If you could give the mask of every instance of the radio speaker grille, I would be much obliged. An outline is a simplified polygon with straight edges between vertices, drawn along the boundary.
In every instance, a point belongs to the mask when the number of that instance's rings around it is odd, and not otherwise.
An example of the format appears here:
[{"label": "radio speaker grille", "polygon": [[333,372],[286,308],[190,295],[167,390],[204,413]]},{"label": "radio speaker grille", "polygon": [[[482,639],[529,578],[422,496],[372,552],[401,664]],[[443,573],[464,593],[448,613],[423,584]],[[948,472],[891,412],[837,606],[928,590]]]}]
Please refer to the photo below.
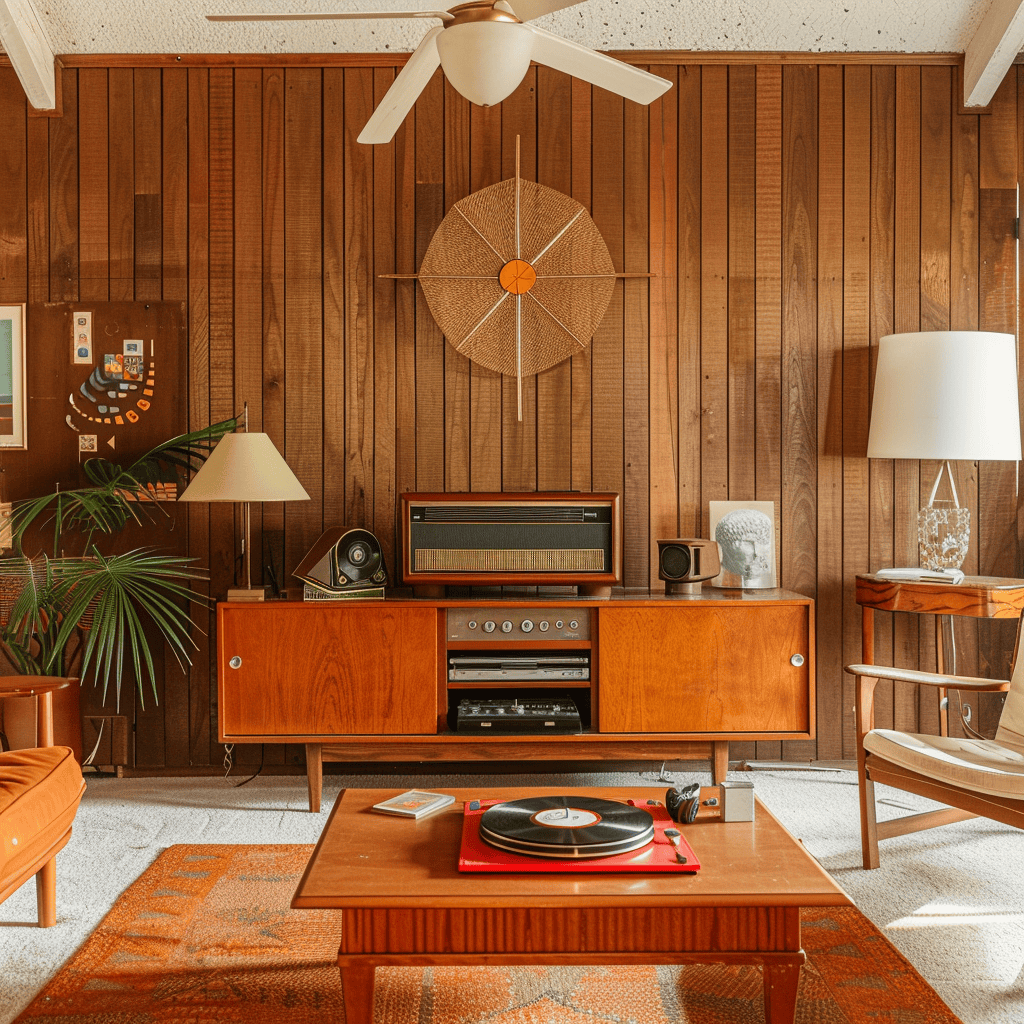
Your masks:
[{"label": "radio speaker grille", "polygon": [[605,553],[603,549],[574,549],[566,550],[534,549],[433,549],[419,548],[414,551],[415,571],[420,572],[599,572],[605,571]]}]

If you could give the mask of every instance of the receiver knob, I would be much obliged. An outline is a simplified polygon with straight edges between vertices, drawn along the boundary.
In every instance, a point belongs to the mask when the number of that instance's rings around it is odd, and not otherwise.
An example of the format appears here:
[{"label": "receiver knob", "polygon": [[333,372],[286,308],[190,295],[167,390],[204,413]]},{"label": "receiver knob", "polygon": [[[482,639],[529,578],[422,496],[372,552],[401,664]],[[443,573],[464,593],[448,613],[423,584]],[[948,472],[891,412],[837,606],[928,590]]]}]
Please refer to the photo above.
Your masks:
[{"label": "receiver knob", "polygon": [[539,629],[542,631],[547,631],[549,627],[549,623],[545,620],[542,620],[539,624]]},{"label": "receiver knob", "polygon": [[534,627],[534,623],[528,619],[524,619],[521,624],[521,629],[524,633],[528,633],[532,631]]},{"label": "receiver knob", "polygon": [[579,624],[577,620],[571,620],[569,624],[570,630],[575,631],[579,629]]},{"label": "receiver knob", "polygon": [[483,625],[483,628],[486,633],[492,633],[495,629],[495,622],[491,620],[486,620]]},{"label": "receiver knob", "polygon": [[502,624],[501,628],[504,633],[510,633],[513,628],[513,623],[509,620],[505,620]]}]

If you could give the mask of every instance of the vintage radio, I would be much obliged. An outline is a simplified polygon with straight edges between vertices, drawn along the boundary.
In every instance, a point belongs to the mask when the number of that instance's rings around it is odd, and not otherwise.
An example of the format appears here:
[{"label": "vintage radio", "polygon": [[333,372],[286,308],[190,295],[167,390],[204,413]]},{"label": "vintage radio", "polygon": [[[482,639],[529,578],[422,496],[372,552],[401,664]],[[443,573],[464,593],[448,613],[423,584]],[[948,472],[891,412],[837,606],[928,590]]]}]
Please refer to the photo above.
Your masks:
[{"label": "vintage radio", "polygon": [[609,594],[612,586],[621,582],[622,527],[619,495],[610,493],[556,492],[530,492],[522,493],[408,493],[400,496],[402,580],[423,595],[442,596],[445,584],[489,586],[510,585],[551,585],[576,586],[581,594],[598,597]]}]

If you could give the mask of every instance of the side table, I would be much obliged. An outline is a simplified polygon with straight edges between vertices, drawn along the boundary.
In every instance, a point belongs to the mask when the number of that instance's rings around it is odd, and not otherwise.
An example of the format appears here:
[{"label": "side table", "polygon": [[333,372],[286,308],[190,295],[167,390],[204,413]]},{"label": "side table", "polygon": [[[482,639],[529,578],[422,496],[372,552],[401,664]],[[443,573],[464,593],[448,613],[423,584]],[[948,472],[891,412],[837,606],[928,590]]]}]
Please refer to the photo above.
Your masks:
[{"label": "side table", "polygon": [[[992,577],[967,577],[959,584],[884,579],[876,575],[856,575],[856,601],[862,608],[862,663],[874,665],[874,612],[881,611],[927,614],[934,616],[936,644],[936,672],[946,672],[942,638],[942,615],[952,615],[979,618],[1019,618],[1024,608],[1024,580]],[[948,719],[945,689],[940,689],[940,735],[948,735]]]}]

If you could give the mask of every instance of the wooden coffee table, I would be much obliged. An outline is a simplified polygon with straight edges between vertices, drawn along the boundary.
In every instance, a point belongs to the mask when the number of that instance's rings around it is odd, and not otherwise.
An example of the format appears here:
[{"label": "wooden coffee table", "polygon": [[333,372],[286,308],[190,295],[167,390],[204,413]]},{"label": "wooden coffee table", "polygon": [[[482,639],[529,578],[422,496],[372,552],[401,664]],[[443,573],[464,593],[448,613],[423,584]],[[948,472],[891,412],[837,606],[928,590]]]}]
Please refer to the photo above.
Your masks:
[{"label": "wooden coffee table", "polygon": [[[336,908],[341,910],[339,964],[348,1024],[373,1024],[375,967],[384,965],[491,964],[663,964],[709,962],[758,964],[763,966],[765,1014],[767,1024],[793,1024],[800,967],[805,960],[800,933],[800,907],[853,905],[849,898],[759,801],[753,822],[721,822],[717,808],[703,808],[697,822],[682,828],[702,865],[698,874],[558,873],[474,874],[457,871],[464,802],[473,799],[515,799],[552,794],[552,788],[445,789],[456,796],[455,805],[417,821],[372,812],[371,805],[396,794],[396,790],[347,790],[339,797],[291,902],[294,908]],[[665,788],[565,788],[557,791],[615,800],[664,798]],[[701,795],[718,795],[716,787]]]}]

